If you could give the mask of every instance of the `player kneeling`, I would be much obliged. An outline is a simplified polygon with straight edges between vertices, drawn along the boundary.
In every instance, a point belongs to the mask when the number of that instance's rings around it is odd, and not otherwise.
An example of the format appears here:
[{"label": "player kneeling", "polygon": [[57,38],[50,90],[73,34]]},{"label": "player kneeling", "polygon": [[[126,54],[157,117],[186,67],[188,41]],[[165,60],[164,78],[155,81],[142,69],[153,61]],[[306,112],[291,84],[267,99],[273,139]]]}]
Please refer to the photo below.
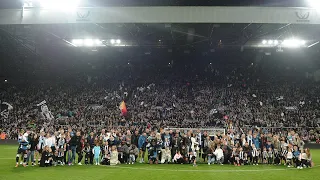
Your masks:
[{"label": "player kneeling", "polygon": [[171,159],[171,151],[169,147],[164,148],[166,149],[162,149],[162,151],[161,164],[164,164],[166,162],[170,163]]}]

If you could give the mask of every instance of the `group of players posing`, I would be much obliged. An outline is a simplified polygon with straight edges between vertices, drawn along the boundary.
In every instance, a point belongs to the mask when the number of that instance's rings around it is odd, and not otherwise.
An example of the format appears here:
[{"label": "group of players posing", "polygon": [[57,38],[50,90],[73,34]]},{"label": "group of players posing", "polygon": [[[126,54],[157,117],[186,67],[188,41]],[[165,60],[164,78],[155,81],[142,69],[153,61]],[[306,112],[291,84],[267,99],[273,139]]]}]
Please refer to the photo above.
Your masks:
[{"label": "group of players posing", "polygon": [[18,141],[19,145],[16,157],[16,167],[20,166],[19,165],[19,161],[21,158],[20,164],[24,166],[24,167],[28,166],[29,161],[31,158],[31,164],[32,166],[36,165],[36,160],[38,157],[38,164],[41,166],[49,166],[49,164],[52,164],[53,160],[61,162],[61,164],[64,164],[65,151],[67,150],[66,140],[64,136],[56,136],[46,135],[43,131],[38,135],[34,133],[29,131],[25,132],[22,129],[18,137]]},{"label": "group of players posing", "polygon": [[275,165],[279,165],[283,164],[289,167],[295,167],[299,169],[306,167],[311,167],[311,162],[312,164],[310,150],[309,148],[299,150],[298,146],[288,147],[282,147],[281,150],[274,149],[271,147],[268,148],[264,147],[262,151],[256,148],[254,144],[252,144],[252,150],[248,151],[248,148],[243,147],[237,148],[233,148],[230,159],[230,162],[236,166],[253,164],[251,165],[258,165],[259,163],[264,164]]},{"label": "group of players posing", "polygon": [[280,142],[280,138],[271,134],[265,136],[250,132],[246,135],[239,136],[231,133],[224,135],[219,135],[211,137],[205,133],[199,132],[193,133],[192,131],[185,134],[178,132],[169,132],[161,133],[154,132],[135,134],[137,145],[128,143],[135,138],[130,134],[122,135],[120,143],[116,143],[117,135],[108,135],[107,141],[103,141],[107,137],[107,132],[97,136],[92,133],[86,137],[79,132],[75,133],[69,128],[68,132],[63,130],[57,131],[53,135],[42,132],[38,135],[29,131],[25,132],[21,131],[18,139],[19,146],[16,158],[16,167],[18,167],[20,158],[23,158],[22,165],[26,167],[30,159],[33,167],[36,163],[37,156],[38,158],[38,164],[42,167],[56,165],[72,165],[75,161],[76,154],[78,154],[78,165],[82,165],[83,152],[85,155],[85,164],[93,164],[93,160],[97,165],[101,163],[107,165],[114,165],[120,163],[135,163],[140,152],[140,163],[144,162],[144,152],[148,150],[148,160],[150,164],[155,164],[168,162],[181,163],[192,163],[195,167],[201,156],[210,165],[215,163],[220,164],[232,164],[236,166],[245,165],[272,164],[279,165],[283,163],[289,167],[296,167],[300,169],[304,167],[312,167],[312,160],[309,148],[304,149],[299,138],[289,133],[285,139],[283,136]]}]

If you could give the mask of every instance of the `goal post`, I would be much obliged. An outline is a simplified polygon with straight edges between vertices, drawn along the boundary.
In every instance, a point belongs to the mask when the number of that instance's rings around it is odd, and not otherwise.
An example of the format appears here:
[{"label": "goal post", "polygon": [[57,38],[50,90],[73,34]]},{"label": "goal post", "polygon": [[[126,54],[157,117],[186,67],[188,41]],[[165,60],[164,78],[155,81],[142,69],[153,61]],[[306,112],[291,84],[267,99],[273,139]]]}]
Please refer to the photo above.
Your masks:
[{"label": "goal post", "polygon": [[219,133],[222,135],[225,135],[226,131],[225,129],[221,128],[183,128],[167,127],[169,128],[164,128],[164,130],[174,130],[172,131],[178,130],[183,133],[186,133],[191,130],[194,132],[197,132],[195,131],[199,130],[203,133],[205,131],[207,132],[209,136],[214,136]]}]

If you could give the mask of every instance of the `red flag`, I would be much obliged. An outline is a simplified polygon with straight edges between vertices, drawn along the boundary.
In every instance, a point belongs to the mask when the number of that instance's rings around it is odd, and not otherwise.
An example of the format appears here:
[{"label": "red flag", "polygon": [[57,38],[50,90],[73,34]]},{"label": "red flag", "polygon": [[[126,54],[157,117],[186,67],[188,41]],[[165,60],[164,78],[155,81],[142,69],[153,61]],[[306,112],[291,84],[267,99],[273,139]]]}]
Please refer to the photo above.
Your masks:
[{"label": "red flag", "polygon": [[126,105],[124,101],[123,100],[120,104],[119,108],[121,111],[122,116],[126,116],[127,112],[127,110]]}]

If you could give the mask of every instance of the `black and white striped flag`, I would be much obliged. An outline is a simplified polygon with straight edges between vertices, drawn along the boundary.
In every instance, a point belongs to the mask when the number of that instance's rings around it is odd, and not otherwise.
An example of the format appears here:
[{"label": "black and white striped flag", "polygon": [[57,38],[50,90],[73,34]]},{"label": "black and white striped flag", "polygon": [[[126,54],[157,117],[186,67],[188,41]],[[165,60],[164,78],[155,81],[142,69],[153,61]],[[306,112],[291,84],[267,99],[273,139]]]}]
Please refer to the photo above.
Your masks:
[{"label": "black and white striped flag", "polygon": [[37,103],[37,107],[40,107],[41,112],[40,113],[44,119],[50,120],[54,119],[54,117],[48,107],[45,100],[43,101],[38,104]]},{"label": "black and white striped flag", "polygon": [[13,106],[10,104],[6,102],[2,102],[0,99],[0,106],[1,104],[0,109],[0,116],[5,118],[6,120],[9,116],[10,109],[11,110],[13,109]]}]

